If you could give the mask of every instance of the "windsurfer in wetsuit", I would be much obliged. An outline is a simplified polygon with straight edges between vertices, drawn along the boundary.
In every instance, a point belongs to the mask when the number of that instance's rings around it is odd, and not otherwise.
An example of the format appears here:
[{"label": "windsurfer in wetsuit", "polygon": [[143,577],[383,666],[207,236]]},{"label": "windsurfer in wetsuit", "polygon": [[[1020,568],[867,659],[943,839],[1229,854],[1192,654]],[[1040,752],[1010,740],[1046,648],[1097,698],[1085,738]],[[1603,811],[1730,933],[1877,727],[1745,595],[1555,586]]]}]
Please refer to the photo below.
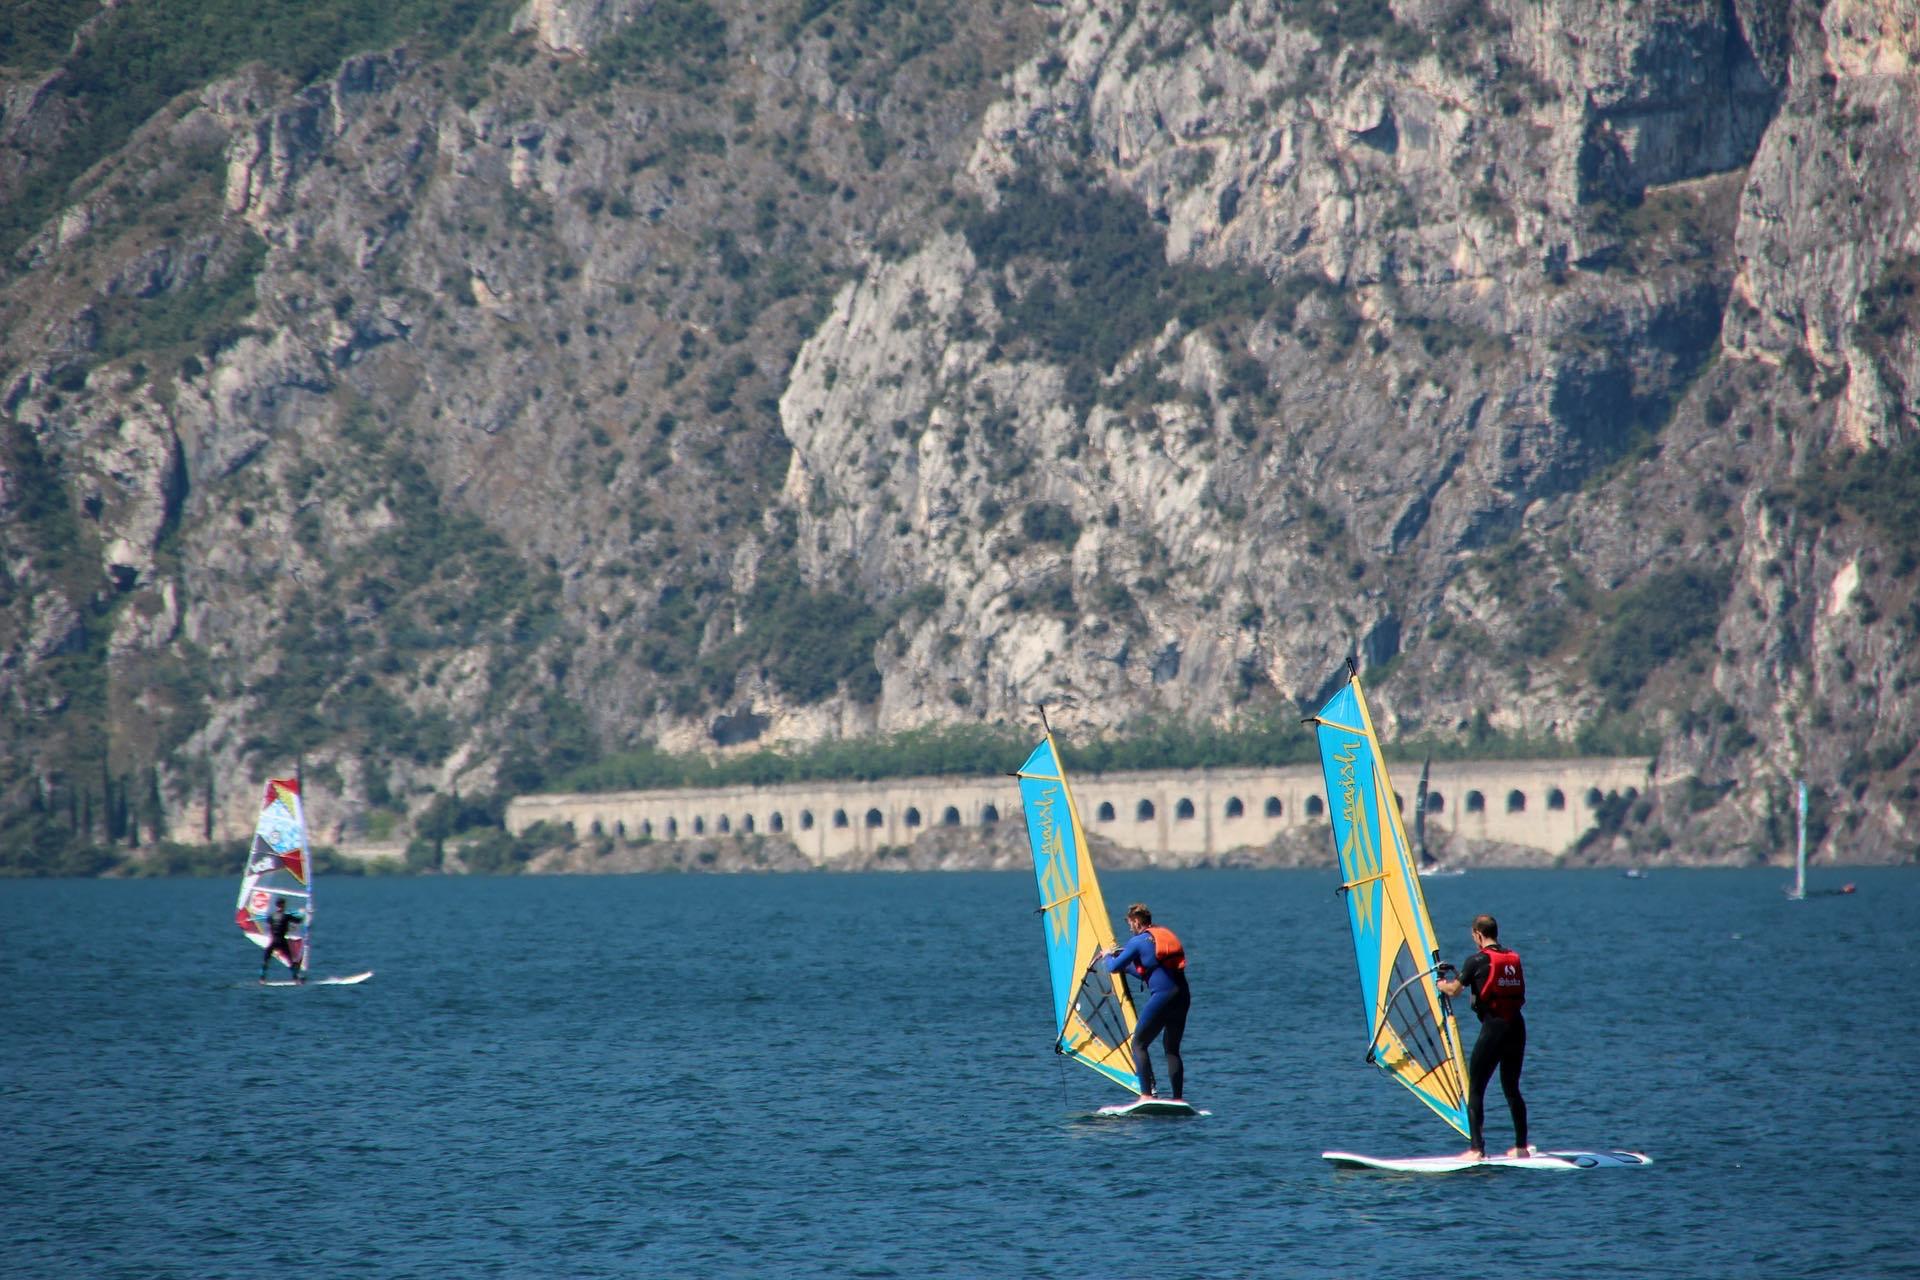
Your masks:
[{"label": "windsurfer in wetsuit", "polygon": [[287,935],[291,926],[304,920],[301,914],[288,911],[286,897],[276,897],[274,908],[268,918],[269,940],[264,950],[260,980],[265,982],[272,958],[277,951],[284,957],[296,982],[304,982],[301,964]]},{"label": "windsurfer in wetsuit", "polygon": [[1126,946],[1104,954],[1107,972],[1118,972],[1128,966],[1147,983],[1148,997],[1132,1038],[1132,1051],[1143,1098],[1156,1096],[1156,1082],[1149,1054],[1150,1043],[1164,1032],[1163,1045],[1174,1099],[1184,1099],[1184,1068],[1180,1050],[1190,1005],[1184,950],[1177,936],[1168,928],[1153,925],[1151,912],[1143,903],[1130,906],[1125,917],[1133,936]]},{"label": "windsurfer in wetsuit", "polygon": [[1471,927],[1475,950],[1463,963],[1455,976],[1447,976],[1451,966],[1441,965],[1437,986],[1449,998],[1466,991],[1472,992],[1472,1007],[1480,1019],[1480,1031],[1470,1056],[1468,1113],[1471,1146],[1466,1156],[1471,1159],[1484,1159],[1484,1097],[1496,1066],[1515,1127],[1515,1146],[1506,1153],[1510,1157],[1534,1154],[1528,1142],[1528,1112],[1519,1087],[1526,1045],[1526,1024],[1520,1009],[1525,1000],[1524,976],[1518,954],[1499,945],[1496,918],[1483,914],[1476,917]]}]

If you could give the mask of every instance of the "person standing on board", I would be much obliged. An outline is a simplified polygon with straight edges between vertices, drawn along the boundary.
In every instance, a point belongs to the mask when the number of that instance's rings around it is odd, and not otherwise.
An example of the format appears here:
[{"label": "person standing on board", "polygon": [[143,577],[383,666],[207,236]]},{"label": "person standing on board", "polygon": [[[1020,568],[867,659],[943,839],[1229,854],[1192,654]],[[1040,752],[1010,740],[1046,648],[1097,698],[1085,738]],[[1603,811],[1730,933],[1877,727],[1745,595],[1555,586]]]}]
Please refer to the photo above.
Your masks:
[{"label": "person standing on board", "polygon": [[1125,946],[1105,953],[1105,967],[1110,974],[1130,965],[1137,976],[1145,980],[1149,994],[1132,1039],[1132,1051],[1143,1098],[1156,1096],[1156,1083],[1149,1053],[1150,1043],[1164,1032],[1163,1046],[1174,1099],[1184,1099],[1184,1068],[1180,1050],[1190,1004],[1184,948],[1171,929],[1153,924],[1149,908],[1137,902],[1127,909],[1126,919],[1133,936]]},{"label": "person standing on board", "polygon": [[1452,966],[1441,964],[1437,984],[1442,993],[1452,998],[1467,990],[1473,994],[1472,1007],[1481,1020],[1480,1032],[1470,1055],[1468,1113],[1471,1145],[1466,1157],[1484,1159],[1484,1096],[1497,1066],[1515,1129],[1515,1146],[1506,1153],[1511,1157],[1535,1154],[1528,1142],[1528,1111],[1519,1087],[1526,1045],[1526,1024],[1520,1009],[1525,1001],[1524,975],[1518,954],[1499,945],[1497,920],[1489,914],[1477,915],[1470,929],[1476,949],[1451,977]]},{"label": "person standing on board", "polygon": [[296,983],[304,981],[300,962],[287,935],[292,924],[303,921],[304,917],[298,913],[288,911],[286,897],[275,898],[275,906],[268,918],[269,940],[264,950],[260,980],[265,983],[273,956],[277,952],[285,958]]}]

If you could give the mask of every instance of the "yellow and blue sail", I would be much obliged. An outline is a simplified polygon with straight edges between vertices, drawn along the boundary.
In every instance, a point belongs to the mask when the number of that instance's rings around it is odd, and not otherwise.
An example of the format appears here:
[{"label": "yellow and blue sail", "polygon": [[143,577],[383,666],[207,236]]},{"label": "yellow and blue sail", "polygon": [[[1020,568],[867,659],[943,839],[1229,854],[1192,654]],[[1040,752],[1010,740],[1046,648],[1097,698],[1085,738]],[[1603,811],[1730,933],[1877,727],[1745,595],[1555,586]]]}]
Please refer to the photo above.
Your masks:
[{"label": "yellow and blue sail", "polygon": [[1129,1046],[1137,1017],[1123,976],[1092,967],[1096,957],[1118,945],[1089,854],[1083,828],[1050,732],[1034,749],[1017,775],[1036,876],[1057,1033],[1056,1049],[1131,1090],[1140,1089]]},{"label": "yellow and blue sail", "polygon": [[1358,965],[1369,1036],[1367,1059],[1400,1082],[1463,1135],[1469,1133],[1466,1111],[1467,1081],[1457,1024],[1448,1001],[1437,988],[1438,947],[1394,791],[1357,674],[1311,718],[1318,740],[1333,836]]}]

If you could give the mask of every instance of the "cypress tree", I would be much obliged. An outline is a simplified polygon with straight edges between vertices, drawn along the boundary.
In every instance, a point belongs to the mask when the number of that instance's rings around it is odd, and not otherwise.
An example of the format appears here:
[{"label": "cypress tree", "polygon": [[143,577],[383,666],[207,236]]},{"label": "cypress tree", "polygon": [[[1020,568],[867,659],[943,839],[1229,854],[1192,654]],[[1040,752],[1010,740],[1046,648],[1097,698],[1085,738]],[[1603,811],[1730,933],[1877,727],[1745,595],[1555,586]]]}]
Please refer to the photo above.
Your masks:
[{"label": "cypress tree", "polygon": [[105,836],[108,843],[116,843],[124,836],[125,830],[124,814],[115,790],[113,778],[103,769],[103,817]]},{"label": "cypress tree", "polygon": [[164,835],[165,829],[164,810],[157,775],[157,766],[149,764],[145,803],[145,818],[149,832],[150,842],[157,845]]}]

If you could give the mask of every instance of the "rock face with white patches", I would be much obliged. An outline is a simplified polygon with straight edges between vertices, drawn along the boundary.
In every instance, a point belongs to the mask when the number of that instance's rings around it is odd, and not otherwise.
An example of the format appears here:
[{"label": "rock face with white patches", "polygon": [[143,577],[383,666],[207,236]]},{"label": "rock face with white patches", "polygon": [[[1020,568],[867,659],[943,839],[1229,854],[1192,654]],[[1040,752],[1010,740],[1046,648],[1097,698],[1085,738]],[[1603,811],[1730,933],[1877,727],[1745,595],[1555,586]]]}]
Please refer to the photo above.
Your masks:
[{"label": "rock face with white patches", "polygon": [[[1027,717],[1044,700],[1071,738],[1174,717],[1216,726],[1293,718],[1361,655],[1383,737],[1660,747],[1661,785],[1610,815],[1606,840],[1643,857],[1717,841],[1716,858],[1780,855],[1776,792],[1802,772],[1822,787],[1836,852],[1905,857],[1914,810],[1913,568],[1847,460],[1866,448],[1911,449],[1920,383],[1920,193],[1909,157],[1920,77],[1912,0],[1680,0],[1654,5],[1415,0],[1370,7],[1287,0],[980,2],[945,37],[917,7],[778,19],[732,3],[528,0],[482,65],[420,46],[355,54],[307,86],[252,66],[171,103],[22,237],[1,291],[7,597],[0,677],[26,744],[73,705],[54,673],[89,653],[124,724],[112,769],[159,765],[177,792],[300,749],[349,828],[447,787],[510,789],[575,757],[647,743],[712,750]],[[0,88],[0,189],[14,190],[71,123],[54,79]],[[8,796],[63,786],[85,752],[10,746]],[[247,726],[299,715],[301,680],[325,713],[290,736]],[[651,63],[650,23],[678,23],[680,56]]]}]

